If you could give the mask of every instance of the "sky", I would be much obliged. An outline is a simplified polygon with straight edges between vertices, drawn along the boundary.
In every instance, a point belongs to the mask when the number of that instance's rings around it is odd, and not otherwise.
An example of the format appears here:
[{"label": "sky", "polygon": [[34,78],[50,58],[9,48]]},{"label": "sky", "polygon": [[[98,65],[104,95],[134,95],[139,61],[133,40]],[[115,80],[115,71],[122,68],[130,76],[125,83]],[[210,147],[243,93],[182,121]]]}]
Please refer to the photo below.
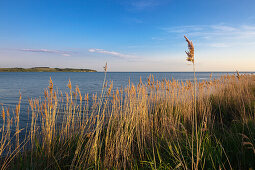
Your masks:
[{"label": "sky", "polygon": [[26,68],[43,66],[65,68],[88,68],[103,71],[103,67],[106,61],[110,71],[135,71],[165,72],[172,71],[192,71],[192,65],[186,61],[187,44],[183,36],[185,35],[194,42],[196,71],[255,71],[255,55],[254,51],[255,45],[255,0],[249,0],[5,0],[0,0],[0,67],[22,67]]}]

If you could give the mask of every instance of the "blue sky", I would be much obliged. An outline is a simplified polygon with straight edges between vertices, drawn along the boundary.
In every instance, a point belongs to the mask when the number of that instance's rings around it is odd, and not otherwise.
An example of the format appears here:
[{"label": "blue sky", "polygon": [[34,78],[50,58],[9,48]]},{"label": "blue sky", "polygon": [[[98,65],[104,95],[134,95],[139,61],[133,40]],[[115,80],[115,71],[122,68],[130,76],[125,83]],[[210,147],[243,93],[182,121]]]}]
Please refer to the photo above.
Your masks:
[{"label": "blue sky", "polygon": [[195,44],[195,63],[198,71],[255,71],[255,55],[253,51],[255,44],[255,0],[249,0],[126,0],[21,0],[11,0],[5,1],[1,0],[0,5],[0,67],[30,67],[39,66],[85,68],[89,68],[101,71],[106,60],[109,66],[109,71],[192,71],[190,64],[185,61],[185,52],[187,45],[183,36],[187,35]]}]

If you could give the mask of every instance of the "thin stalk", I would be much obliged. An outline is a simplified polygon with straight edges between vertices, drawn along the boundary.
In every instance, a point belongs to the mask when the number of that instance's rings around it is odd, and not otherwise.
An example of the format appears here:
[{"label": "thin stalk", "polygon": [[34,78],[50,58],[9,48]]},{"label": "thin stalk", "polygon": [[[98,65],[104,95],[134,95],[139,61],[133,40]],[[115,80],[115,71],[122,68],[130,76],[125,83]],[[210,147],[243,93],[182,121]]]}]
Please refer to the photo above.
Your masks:
[{"label": "thin stalk", "polygon": [[[104,96],[104,92],[106,81],[107,66],[107,62],[104,68],[104,79],[102,88],[101,93],[101,97],[99,101],[98,108],[98,112],[97,116],[98,120],[96,129],[96,135],[98,138],[99,134],[97,133],[100,133],[99,127],[101,124],[99,116],[101,109],[102,104]],[[95,147],[96,151],[95,152],[95,168],[99,169],[99,165],[98,168],[97,166],[97,152],[98,154],[99,156],[100,154],[101,149],[99,149],[99,153],[98,152],[98,148],[96,147]],[[96,146],[97,140],[95,140],[95,146]],[[102,119],[103,121],[103,118]],[[100,160],[100,157],[99,158]]]},{"label": "thin stalk", "polygon": [[194,114],[195,130],[196,132],[195,133],[196,137],[197,151],[196,168],[194,169],[198,169],[199,155],[199,149],[198,134],[197,119],[196,104],[196,83],[195,68],[195,64],[193,61],[193,65],[194,79]]},{"label": "thin stalk", "polygon": [[[195,65],[193,61],[193,65],[194,81],[194,87],[193,102],[194,102],[193,105],[194,106],[193,109],[192,124],[192,170],[194,169],[194,127],[196,131],[196,135],[197,133],[197,125],[196,116],[197,118],[196,113],[196,82],[195,69]],[[195,123],[195,128],[194,126]]]}]

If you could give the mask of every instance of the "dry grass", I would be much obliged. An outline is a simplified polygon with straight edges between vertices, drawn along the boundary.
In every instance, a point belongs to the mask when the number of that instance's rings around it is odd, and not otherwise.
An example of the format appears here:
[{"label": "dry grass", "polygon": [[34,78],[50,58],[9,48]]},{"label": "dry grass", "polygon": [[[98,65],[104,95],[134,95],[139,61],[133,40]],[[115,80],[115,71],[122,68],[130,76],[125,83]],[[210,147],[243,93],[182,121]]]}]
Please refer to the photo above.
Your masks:
[{"label": "dry grass", "polygon": [[[255,135],[250,124],[254,125],[255,77],[251,75],[238,75],[238,78],[234,76],[224,76],[216,80],[204,81],[197,83],[196,94],[196,115],[194,119],[194,83],[189,81],[185,82],[164,80],[160,81],[154,80],[153,76],[149,77],[148,82],[140,82],[137,86],[130,84],[126,88],[113,90],[113,83],[104,83],[102,93],[99,98],[96,93],[90,100],[87,94],[82,95],[78,87],[73,88],[70,81],[68,85],[70,91],[64,94],[55,90],[53,83],[50,78],[49,87],[45,90],[43,99],[30,99],[29,119],[30,123],[28,129],[19,129],[20,101],[12,117],[8,108],[2,108],[2,114],[3,122],[1,130],[0,153],[2,157],[1,163],[2,169],[11,168],[47,168],[76,169],[93,168],[97,169],[112,168],[121,169],[140,168],[163,169],[167,168],[176,169],[201,169],[205,168],[220,169],[255,167],[249,160],[238,160],[238,163],[232,161],[237,159],[228,153],[232,152],[228,148],[228,140],[237,141],[236,145],[241,146],[243,154],[248,153],[248,159],[254,158],[250,151],[254,152],[254,139]],[[247,131],[235,132],[229,131],[237,120],[244,128],[249,127]],[[224,133],[232,134],[231,138],[226,139],[220,134]],[[27,135],[20,141],[19,135],[21,131]],[[241,141],[238,143],[239,138],[237,134],[241,134]],[[10,132],[15,128],[15,133]]]}]

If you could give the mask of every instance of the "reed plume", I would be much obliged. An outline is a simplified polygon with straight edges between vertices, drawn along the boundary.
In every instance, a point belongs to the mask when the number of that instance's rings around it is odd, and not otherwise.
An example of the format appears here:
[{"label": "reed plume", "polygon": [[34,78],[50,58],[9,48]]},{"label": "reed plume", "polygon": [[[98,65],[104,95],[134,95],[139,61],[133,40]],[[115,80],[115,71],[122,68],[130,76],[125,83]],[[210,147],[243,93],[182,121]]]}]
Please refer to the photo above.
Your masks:
[{"label": "reed plume", "polygon": [[187,61],[189,61],[193,63],[194,65],[194,46],[192,41],[190,40],[185,36],[184,37],[186,40],[188,44],[188,47],[189,51],[187,51],[189,52],[185,51],[187,55]]}]

